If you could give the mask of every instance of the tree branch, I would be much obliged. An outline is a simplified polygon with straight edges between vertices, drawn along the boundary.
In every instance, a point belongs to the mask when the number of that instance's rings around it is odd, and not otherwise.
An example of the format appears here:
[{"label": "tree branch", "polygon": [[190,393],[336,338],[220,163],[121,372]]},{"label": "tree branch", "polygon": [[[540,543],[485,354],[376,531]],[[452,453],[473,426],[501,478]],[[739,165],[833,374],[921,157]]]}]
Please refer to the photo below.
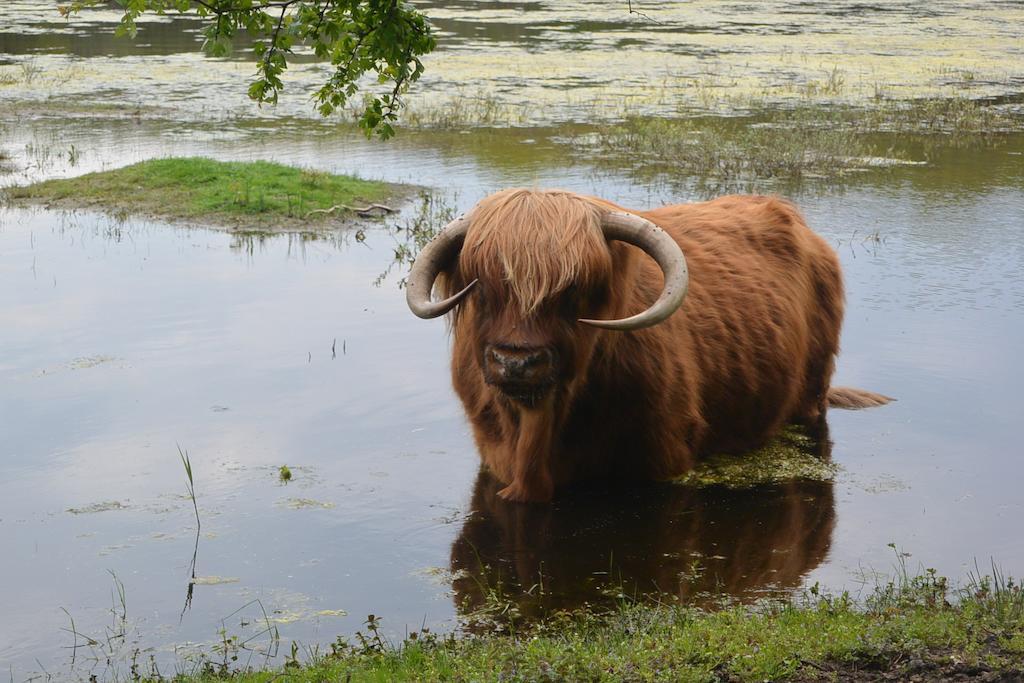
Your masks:
[{"label": "tree branch", "polygon": [[632,4],[632,0],[627,0],[628,8],[628,13],[632,15],[636,15],[641,17],[656,24],[663,25],[663,22],[659,21],[648,15],[638,10],[633,9]]},{"label": "tree branch", "polygon": [[386,213],[393,213],[397,210],[382,204],[373,204],[363,207],[355,207],[343,204],[338,204],[325,209],[317,209],[309,211],[305,214],[304,218],[308,219],[315,214],[329,214],[341,209],[352,212],[361,217],[370,217],[376,209]]}]

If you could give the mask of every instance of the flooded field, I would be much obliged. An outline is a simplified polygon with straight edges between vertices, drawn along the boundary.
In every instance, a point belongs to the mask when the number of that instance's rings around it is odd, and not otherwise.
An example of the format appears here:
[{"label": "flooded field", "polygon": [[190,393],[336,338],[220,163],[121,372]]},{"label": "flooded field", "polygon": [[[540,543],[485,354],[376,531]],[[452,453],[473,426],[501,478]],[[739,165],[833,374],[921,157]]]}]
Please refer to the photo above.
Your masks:
[{"label": "flooded field", "polygon": [[[0,557],[0,665],[15,679],[112,677],[152,658],[166,674],[200,656],[239,656],[238,664],[283,661],[293,640],[310,647],[353,635],[373,613],[390,639],[422,627],[452,631],[498,609],[529,616],[657,590],[693,601],[773,595],[816,584],[858,592],[897,563],[891,544],[910,553],[909,567],[932,567],[957,580],[993,561],[1009,575],[1024,576],[1019,422],[1024,303],[1024,138],[1018,133],[956,140],[883,139],[914,164],[871,169],[841,183],[751,184],[758,191],[786,190],[841,255],[848,284],[848,311],[836,382],[893,394],[899,402],[870,412],[831,412],[828,450],[840,469],[834,483],[799,482],[744,490],[645,487],[623,491],[580,491],[548,506],[523,508],[502,503],[479,463],[460,406],[450,387],[446,325],[409,314],[394,257],[420,201],[364,234],[254,237],[104,215],[10,206],[0,207]],[[956,13],[944,2],[860,12],[790,4],[786,14],[729,3],[660,3],[652,18],[694,27],[684,38],[608,5],[599,11],[539,3],[525,12],[494,3],[438,4],[431,12],[449,42],[432,59],[428,96],[452,81],[472,92],[482,83],[508,104],[545,103],[512,130],[407,132],[383,145],[308,118],[305,100],[257,113],[241,96],[247,63],[203,61],[184,19],[153,24],[135,45],[107,36],[112,12],[68,25],[41,11],[39,2],[15,2],[0,10],[0,75],[14,75],[0,89],[0,144],[10,165],[0,184],[72,175],[163,155],[203,154],[221,159],[265,159],[425,186],[442,205],[463,209],[490,191],[513,185],[561,186],[637,207],[704,198],[708,188],[691,176],[634,173],[572,152],[573,127],[538,127],[549,118],[585,121],[603,93],[637,94],[648,74],[735,73],[736,82],[715,103],[751,95],[743,79],[765,81],[790,59],[794,89],[838,63],[850,84],[871,74],[902,95],[933,94],[950,86],[1015,102],[1020,86],[1021,44],[1011,34],[1021,3],[989,3]],[[61,114],[60,97],[170,108],[159,116]],[[570,53],[581,84],[537,77],[547,60]],[[497,53],[520,65],[504,85],[481,65]],[[702,104],[698,93],[685,84],[663,101],[668,111]],[[197,528],[180,451],[191,460],[201,530]],[[624,40],[638,53],[631,69],[609,68]],[[876,48],[911,28],[894,61]],[[964,69],[976,75],[959,86],[946,81]]]}]

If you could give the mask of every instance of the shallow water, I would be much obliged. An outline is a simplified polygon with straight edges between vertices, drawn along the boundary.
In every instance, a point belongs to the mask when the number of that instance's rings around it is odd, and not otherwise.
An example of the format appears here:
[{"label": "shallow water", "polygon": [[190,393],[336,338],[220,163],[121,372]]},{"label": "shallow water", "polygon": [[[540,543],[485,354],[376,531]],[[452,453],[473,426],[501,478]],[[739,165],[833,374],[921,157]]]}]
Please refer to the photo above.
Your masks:
[{"label": "shallow water", "polygon": [[[1024,549],[1020,542],[1020,348],[1024,330],[1024,139],[1020,135],[963,145],[924,147],[899,139],[907,157],[928,164],[867,172],[845,185],[789,188],[814,227],[838,248],[848,281],[848,311],[836,382],[896,395],[899,402],[870,412],[829,414],[831,456],[841,469],[835,483],[798,483],[739,492],[652,487],[621,491],[582,491],[537,509],[509,506],[494,498],[494,482],[478,476],[476,453],[448,377],[448,340],[443,322],[417,320],[406,310],[397,268],[378,286],[403,235],[384,228],[319,240],[287,236],[258,239],[140,220],[121,223],[97,213],[0,207],[0,580],[0,664],[18,681],[45,670],[59,677],[112,676],[105,655],[124,673],[135,647],[157,658],[165,672],[218,643],[218,629],[248,640],[240,661],[297,641],[311,645],[354,633],[371,612],[394,639],[420,627],[455,629],[459,613],[489,605],[483,594],[504,595],[526,616],[656,588],[694,601],[706,593],[749,599],[814,584],[856,590],[896,564],[890,542],[911,553],[909,567],[929,566],[958,580],[993,558],[1008,575],[1024,576]],[[0,142],[13,158],[12,182],[71,175],[160,155],[201,153],[224,159],[268,159],[432,187],[460,208],[503,186],[561,186],[638,207],[701,197],[705,189],[685,178],[639,177],[586,163],[556,141],[565,132],[533,127],[504,132],[404,134],[384,146],[310,121],[167,122],[132,116],[95,120],[55,114],[4,121]],[[548,38],[570,31],[492,3],[478,25],[512,26],[507,36],[455,25],[441,27],[466,41],[468,59],[477,40],[529,46],[531,25]],[[107,52],[59,47],[49,56],[28,38],[15,57],[79,61],[101,79]],[[202,525],[196,552],[195,518],[178,449],[190,455]],[[153,41],[152,49],[180,68],[184,42]],[[777,33],[770,28],[733,31],[737,44]],[[934,15],[907,5],[920,22],[940,21],[944,5],[932,3]],[[166,73],[137,92],[177,88]],[[185,604],[194,550],[199,583]],[[37,5],[21,1],[0,15],[6,20]],[[907,17],[878,12],[868,27]],[[284,463],[295,475],[286,486],[277,476]],[[992,12],[1017,12],[1020,5],[996,3]]]},{"label": "shallow water", "polygon": [[[458,610],[482,606],[481,586],[502,589],[525,615],[656,586],[691,600],[704,590],[747,598],[814,583],[856,590],[872,571],[892,571],[894,542],[921,563],[958,578],[993,558],[1010,574],[1022,575],[1019,434],[1019,344],[1024,326],[1021,139],[994,148],[938,152],[935,165],[867,174],[853,186],[797,195],[812,225],[837,246],[848,278],[849,304],[837,382],[894,394],[900,401],[881,410],[830,414],[832,457],[842,468],[836,483],[771,487],[744,492],[641,489],[624,493],[580,493],[541,510],[515,510],[495,499],[493,481],[477,479],[477,457],[448,378],[448,343],[443,323],[412,318],[393,275],[374,287],[401,236],[382,228],[369,230],[365,243],[284,236],[252,242],[224,233],[135,221],[123,225],[99,214],[8,208],[0,212],[0,388],[3,577],[9,586],[0,631],[0,657],[21,672],[70,666],[70,614],[80,634],[125,633],[111,648],[153,647],[165,664],[216,640],[218,627],[248,638],[265,629],[263,608],[285,641],[324,642],[358,629],[368,613],[379,615],[392,636],[420,627],[453,628]],[[635,207],[657,202],[671,192],[583,165],[548,163],[494,164],[439,142],[407,139],[388,149],[381,176],[444,183],[462,206],[497,186],[534,183],[603,194]],[[372,147],[350,140],[344,160],[328,136],[298,149],[229,142],[237,156],[271,156],[334,169],[357,166]],[[196,532],[178,447],[192,460],[202,525],[195,571],[212,585],[196,585],[191,607],[182,614]],[[132,144],[117,127],[93,133],[88,159]],[[111,573],[125,586],[127,622],[123,629],[110,612],[121,613]],[[74,671],[88,671],[90,648],[79,648]],[[280,484],[276,469],[286,463],[294,472],[291,484]],[[272,644],[263,633],[248,645]]]}]

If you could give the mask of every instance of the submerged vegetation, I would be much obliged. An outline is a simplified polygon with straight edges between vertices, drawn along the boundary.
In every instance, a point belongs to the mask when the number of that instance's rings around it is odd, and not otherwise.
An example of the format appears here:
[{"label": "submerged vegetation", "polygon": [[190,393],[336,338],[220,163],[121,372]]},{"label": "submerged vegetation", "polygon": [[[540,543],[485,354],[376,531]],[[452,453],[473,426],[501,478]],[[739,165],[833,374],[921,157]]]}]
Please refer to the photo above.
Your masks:
[{"label": "submerged vegetation", "polygon": [[324,650],[293,644],[283,669],[256,671],[233,668],[239,659],[236,645],[216,654],[223,657],[192,663],[191,668],[166,679],[156,669],[144,674],[139,665],[132,668],[134,680],[338,681],[571,681],[632,680],[727,681],[939,679],[1017,680],[1024,675],[1024,589],[995,570],[991,576],[974,575],[964,588],[955,590],[931,569],[910,577],[905,566],[905,555],[900,554],[896,578],[874,588],[864,600],[846,593],[829,596],[814,586],[800,598],[706,611],[680,605],[625,603],[605,615],[584,611],[560,613],[541,623],[519,626],[510,632],[461,637],[437,635],[424,628],[395,644],[386,637],[381,617],[371,614],[351,642],[340,638]]},{"label": "submerged vegetation", "polygon": [[[870,169],[926,164],[930,147],[996,145],[1003,137],[1024,133],[1024,113],[1017,107],[957,95],[913,100],[893,100],[880,97],[855,105],[819,101],[809,97],[781,107],[763,98],[730,99],[727,94],[715,93],[702,98],[703,107],[681,108],[675,116],[652,115],[642,107],[626,101],[616,112],[595,112],[590,123],[565,122],[538,130],[552,142],[582,162],[616,169],[627,168],[647,178],[663,174],[693,178],[713,193],[760,190],[754,183],[787,184],[815,181],[831,184],[844,182]],[[459,92],[442,100],[409,105],[402,125],[408,130],[482,134],[495,130],[531,126],[533,105],[528,99],[514,105],[495,95],[481,91],[474,93]]]},{"label": "submerged vegetation", "polygon": [[728,186],[746,180],[780,179],[785,180],[822,179],[833,181],[868,168],[923,163],[918,159],[905,158],[893,149],[894,134],[924,138],[941,138],[946,144],[1024,131],[1024,117],[980,102],[959,97],[905,102],[882,101],[869,107],[803,106],[791,109],[758,108],[748,115],[731,117],[658,118],[627,115],[622,122],[599,127],[596,133],[573,139],[577,146],[596,152],[598,157],[638,169],[682,172]]},{"label": "submerged vegetation", "polygon": [[678,484],[697,487],[716,486],[738,489],[743,489],[795,480],[833,481],[838,467],[821,451],[827,447],[827,443],[821,443],[806,434],[798,426],[789,426],[769,443],[751,452],[737,455],[716,455],[702,462],[693,470],[676,480]]},{"label": "submerged vegetation", "polygon": [[611,157],[637,168],[672,170],[725,182],[751,178],[797,178],[807,176],[836,177],[852,169],[865,166],[866,149],[854,131],[814,125],[807,121],[785,125],[758,123],[737,119],[655,119],[638,117],[600,129],[592,142],[604,159]]},{"label": "submerged vegetation", "polygon": [[[415,208],[401,224],[392,224],[389,228],[394,240],[393,258],[384,271],[379,274],[374,283],[379,286],[389,277],[396,268],[402,273],[408,270],[419,251],[451,221],[457,216],[457,208],[452,197],[441,193],[421,191]],[[397,281],[401,288],[406,284],[404,276]]]},{"label": "submerged vegetation", "polygon": [[[675,117],[650,116],[626,103],[610,123],[567,123],[518,133],[509,129],[530,124],[529,102],[514,107],[492,95],[458,93],[439,103],[408,107],[403,125],[437,143],[504,160],[512,154],[568,158],[607,169],[625,169],[649,181],[690,179],[709,195],[737,191],[797,191],[796,184],[846,184],[867,170],[929,164],[931,150],[998,145],[1024,133],[1024,112],[1012,107],[959,97],[900,101],[882,99],[860,106],[804,102],[788,108],[772,108],[765,102],[750,101],[722,116],[683,110]],[[158,159],[113,171],[9,189],[10,197],[65,206],[100,206],[122,216],[135,212],[178,220],[219,222],[230,227],[264,229],[281,225],[292,230],[338,218],[329,208],[380,202],[389,192],[388,185],[262,162],[248,164],[215,162],[208,159]],[[22,155],[12,153],[6,163],[0,150],[0,166],[74,166],[87,149],[31,143]],[[11,108],[12,115],[53,114],[46,103]],[[196,194],[180,190],[189,175],[214,181],[195,185]],[[334,134],[315,123],[306,123],[312,135]],[[354,128],[342,124],[341,136],[350,135]],[[154,197],[139,191],[152,186]]]},{"label": "submerged vegetation", "polygon": [[278,229],[303,228],[338,220],[338,215],[351,217],[372,206],[354,206],[381,201],[397,190],[389,184],[264,161],[244,162],[223,162],[201,157],[155,159],[112,170],[63,179],[56,179],[7,190],[12,199],[63,207],[97,207],[120,217],[141,215],[188,222],[212,223],[238,229]]}]

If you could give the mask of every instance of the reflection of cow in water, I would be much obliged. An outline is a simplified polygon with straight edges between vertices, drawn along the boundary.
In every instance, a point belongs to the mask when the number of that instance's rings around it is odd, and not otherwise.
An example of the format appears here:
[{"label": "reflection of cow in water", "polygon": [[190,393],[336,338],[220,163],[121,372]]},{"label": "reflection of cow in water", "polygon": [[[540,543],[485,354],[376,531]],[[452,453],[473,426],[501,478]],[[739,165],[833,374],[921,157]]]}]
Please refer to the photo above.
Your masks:
[{"label": "reflection of cow in water", "polygon": [[503,485],[482,469],[473,492],[470,514],[452,548],[453,587],[458,610],[470,615],[486,604],[486,591],[498,589],[518,607],[523,617],[536,618],[554,610],[610,601],[619,587],[629,595],[667,592],[689,602],[726,595],[742,599],[798,587],[803,576],[821,563],[829,550],[835,518],[832,483],[800,481],[749,490],[697,489],[671,484],[642,486],[625,490],[610,486],[595,495],[594,491],[578,490],[548,506],[511,505],[497,495]]}]

